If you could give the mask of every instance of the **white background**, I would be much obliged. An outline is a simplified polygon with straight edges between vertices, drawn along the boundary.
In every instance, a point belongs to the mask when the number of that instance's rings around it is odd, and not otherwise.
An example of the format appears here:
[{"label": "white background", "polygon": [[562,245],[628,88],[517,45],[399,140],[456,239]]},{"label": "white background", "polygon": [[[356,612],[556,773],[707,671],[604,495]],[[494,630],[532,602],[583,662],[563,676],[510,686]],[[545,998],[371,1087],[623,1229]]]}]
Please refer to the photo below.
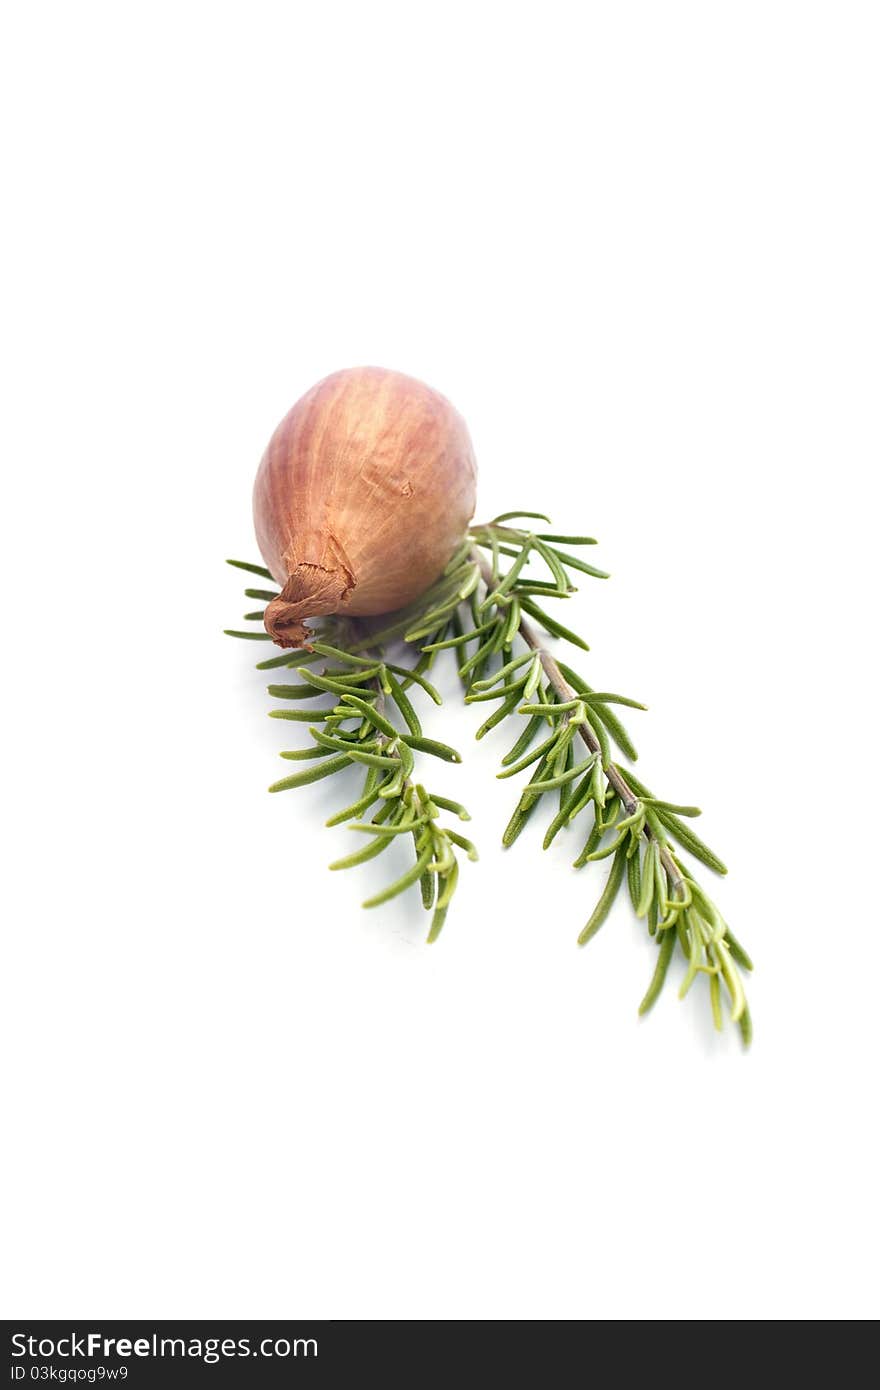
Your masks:
[{"label": "white background", "polygon": [[[878,9],[872,4],[173,3],[12,7],[3,32],[3,290],[4,858],[4,1315],[9,1316],[828,1318],[876,1316],[877,1185],[876,474],[878,459]],[[542,855],[537,831],[503,857],[496,847],[515,792],[493,778],[506,738],[472,742],[480,716],[451,700],[429,728],[467,753],[462,769],[438,765],[434,786],[469,803],[483,862],[466,867],[441,943],[427,950],[417,897],[372,914],[359,911],[385,865],[331,876],[323,866],[351,846],[345,831],[323,829],[333,791],[266,796],[291,730],[268,720],[259,649],[220,636],[250,604],[224,555],[254,556],[249,487],[266,438],[295,398],[330,369],[365,362],[394,366],[437,385],[469,419],[481,466],[479,513],[529,506],[599,536],[610,583],[586,581],[567,613],[593,644],[581,667],[590,682],[641,696],[651,712],[632,718],[647,781],[706,810],[700,828],[731,865],[717,900],[755,957],[753,1050],[711,1032],[705,995],[665,995],[648,1021],[635,1017],[655,950],[623,904],[585,952],[574,945],[605,871],[571,872],[571,842]]]}]

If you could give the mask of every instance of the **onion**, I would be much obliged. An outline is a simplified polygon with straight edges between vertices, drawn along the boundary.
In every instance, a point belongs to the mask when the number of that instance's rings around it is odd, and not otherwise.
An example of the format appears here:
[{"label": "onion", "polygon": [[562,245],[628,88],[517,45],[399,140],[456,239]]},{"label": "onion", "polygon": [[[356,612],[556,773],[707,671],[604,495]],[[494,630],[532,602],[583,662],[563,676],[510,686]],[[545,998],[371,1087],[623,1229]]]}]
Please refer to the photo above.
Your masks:
[{"label": "onion", "polygon": [[413,378],[381,368],[365,367],[338,371],[313,386],[292,408],[274,432],[259,466],[254,489],[254,520],[258,544],[266,564],[283,591],[265,608],[265,627],[278,646],[293,647],[306,645],[310,632],[303,618],[336,613],[367,615],[392,611],[414,600],[439,576],[465,532],[475,505],[476,463],[464,420],[443,396]]}]

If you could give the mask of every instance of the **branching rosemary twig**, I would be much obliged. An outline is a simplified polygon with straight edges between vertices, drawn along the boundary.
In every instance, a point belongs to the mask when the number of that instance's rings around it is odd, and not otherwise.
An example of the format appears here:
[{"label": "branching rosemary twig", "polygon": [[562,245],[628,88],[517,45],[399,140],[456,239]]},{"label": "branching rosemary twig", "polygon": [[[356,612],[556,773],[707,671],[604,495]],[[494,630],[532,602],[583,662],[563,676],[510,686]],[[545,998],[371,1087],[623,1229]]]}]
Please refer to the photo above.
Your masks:
[{"label": "branching rosemary twig", "polygon": [[[611,754],[612,742],[630,762],[637,757],[631,738],[611,706],[645,707],[633,699],[592,688],[574,669],[551,654],[533,626],[588,651],[583,639],[541,608],[536,600],[564,599],[574,592],[569,571],[604,578],[605,573],[560,547],[592,545],[592,538],[526,530],[510,521],[550,521],[538,513],[505,513],[471,530],[440,578],[415,604],[372,625],[330,619],[308,653],[283,653],[257,665],[298,668],[303,685],[268,687],[277,697],[296,702],[322,691],[336,698],[330,708],[271,711],[275,717],[311,720],[314,747],[281,756],[321,760],[317,766],[273,785],[272,790],[301,785],[358,762],[368,764],[362,798],[327,823],[351,820],[383,800],[370,823],[355,821],[354,828],[374,835],[369,847],[331,866],[346,867],[377,855],[397,834],[413,833],[416,859],[410,871],[364,905],[376,905],[420,880],[425,904],[436,908],[429,940],[436,939],[458,876],[453,845],[477,857],[468,840],[437,825],[438,807],[468,816],[459,805],[428,793],[411,779],[416,751],[459,761],[453,750],[425,739],[404,691],[415,682],[439,704],[441,698],[425,678],[439,651],[455,650],[467,703],[501,702],[476,732],[478,740],[513,714],[527,721],[502,762],[502,779],[534,769],[502,837],[506,847],[516,841],[542,797],[553,796],[559,804],[543,839],[546,850],[561,831],[590,814],[591,822],[575,867],[611,857],[605,888],[578,939],[584,945],[600,929],[625,881],[633,907],[659,945],[656,968],[639,1010],[644,1014],[659,997],[677,941],[688,965],[679,995],[684,996],[700,973],[707,977],[713,1021],[722,1026],[722,991],[747,1043],[752,1027],[738,967],[751,970],[751,962],[718,910],[680,857],[683,850],[719,874],[727,873],[723,863],[686,823],[701,812],[657,797]],[[382,653],[400,638],[419,654],[411,665],[392,665]],[[408,730],[398,730],[386,716],[389,697]],[[247,589],[246,596],[269,601],[276,590]],[[236,632],[232,635],[269,641],[265,632]],[[308,669],[323,657],[333,662],[319,673]],[[231,562],[271,579],[262,567]],[[246,614],[247,620],[261,620],[260,611]]]},{"label": "branching rosemary twig", "polygon": [[[536,634],[530,617],[551,633],[587,650],[583,640],[537,606],[533,596],[566,598],[573,590],[567,573],[570,569],[603,578],[604,574],[558,547],[592,544],[592,538],[534,533],[502,524],[521,514],[509,514],[471,530],[475,544],[491,553],[492,560],[475,549],[472,556],[485,588],[484,597],[472,605],[473,629],[454,643],[465,656],[460,668],[471,676],[467,701],[501,700],[499,710],[478,730],[478,737],[514,711],[528,718],[527,726],[503,760],[503,778],[536,766],[503,836],[505,846],[514,843],[542,795],[558,793],[559,805],[544,838],[545,850],[562,829],[590,810],[593,822],[574,867],[612,856],[607,884],[578,939],[584,945],[602,926],[625,880],[636,915],[647,918],[649,933],[660,941],[656,969],[639,1010],[646,1013],[660,993],[677,940],[686,958],[687,969],[680,993],[684,996],[699,973],[708,976],[710,1002],[716,1027],[722,1024],[722,984],[728,995],[731,1015],[748,1043],[751,1023],[738,966],[748,970],[752,964],[711,899],[678,857],[684,849],[717,873],[727,873],[721,861],[685,822],[700,812],[653,796],[628,768],[625,772],[611,756],[611,741],[632,761],[637,756],[630,737],[610,706],[645,707],[624,696],[594,690],[573,669],[553,657]],[[543,561],[548,578],[534,579],[527,566],[533,557]],[[501,670],[484,676],[493,657],[500,652]],[[512,556],[512,564],[502,573],[500,556]],[[525,651],[514,655],[514,637],[521,641]],[[584,745],[585,758],[575,753],[577,739]],[[531,747],[540,733],[547,735],[536,748]],[[476,649],[468,656],[469,641],[476,641]]]},{"label": "branching rosemary twig", "polygon": [[[401,836],[412,839],[415,855],[412,867],[362,905],[368,909],[382,904],[419,882],[423,906],[433,913],[428,942],[437,940],[458,882],[457,847],[475,861],[477,852],[469,840],[438,822],[441,809],[468,821],[468,812],[458,803],[430,792],[414,778],[416,754],[423,753],[457,764],[461,756],[448,745],[424,737],[421,723],[406,691],[416,683],[439,705],[441,696],[423,675],[431,660],[421,656],[409,667],[387,662],[375,635],[365,635],[353,621],[329,620],[308,652],[289,653],[258,663],[258,669],[295,668],[301,683],[269,685],[269,695],[290,705],[269,711],[272,718],[308,723],[313,745],[281,753],[281,757],[310,765],[272,784],[269,791],[277,792],[305,785],[354,767],[364,768],[364,779],[359,798],[327,820],[328,827],[348,822],[348,828],[372,837],[367,845],[329,865],[334,871],[354,867],[378,856]],[[246,596],[270,601],[277,591],[247,589]],[[239,567],[271,577],[261,567],[230,561]],[[270,640],[265,633],[233,632],[235,636]],[[403,720],[403,730],[391,722],[395,714]],[[246,614],[247,620],[263,619],[261,612]],[[329,697],[331,703],[313,706],[311,702]],[[360,819],[380,803],[369,820]]]}]

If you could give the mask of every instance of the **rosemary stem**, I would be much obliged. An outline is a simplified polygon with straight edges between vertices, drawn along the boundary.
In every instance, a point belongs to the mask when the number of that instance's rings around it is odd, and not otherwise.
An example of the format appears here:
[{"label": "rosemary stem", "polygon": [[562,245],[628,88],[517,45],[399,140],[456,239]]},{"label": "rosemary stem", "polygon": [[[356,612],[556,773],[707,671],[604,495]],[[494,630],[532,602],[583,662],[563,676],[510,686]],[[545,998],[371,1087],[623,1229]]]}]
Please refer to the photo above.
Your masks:
[{"label": "rosemary stem", "polygon": [[[543,643],[527,618],[519,617],[519,634],[528,647],[538,655],[548,681],[563,703],[577,698],[576,693],[564,678],[556,660]],[[637,809],[638,800],[618,767],[613,762],[603,769],[607,782],[620,799],[629,816]],[[660,859],[672,887],[683,896],[684,883],[680,872],[667,846],[660,844]],[[492,584],[492,569],[479,547],[475,546],[470,550],[473,561],[477,564],[488,592]],[[588,723],[578,724],[578,733],[591,754],[601,753],[600,745]],[[641,830],[647,841],[655,838],[647,823]]]}]

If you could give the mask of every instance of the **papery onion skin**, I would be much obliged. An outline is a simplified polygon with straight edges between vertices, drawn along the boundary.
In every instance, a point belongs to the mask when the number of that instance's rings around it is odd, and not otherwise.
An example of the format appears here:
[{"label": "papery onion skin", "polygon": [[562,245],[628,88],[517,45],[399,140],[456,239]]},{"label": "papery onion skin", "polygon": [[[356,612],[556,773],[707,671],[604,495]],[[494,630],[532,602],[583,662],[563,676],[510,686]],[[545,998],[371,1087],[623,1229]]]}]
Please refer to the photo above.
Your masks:
[{"label": "papery onion skin", "polygon": [[275,430],[259,466],[254,489],[254,519],[257,541],[266,564],[283,591],[265,610],[265,627],[278,646],[306,646],[310,634],[303,619],[333,613],[368,615],[392,611],[414,600],[439,576],[464,534],[475,509],[476,462],[465,422],[448,400],[425,384],[400,373],[375,367],[340,370],[319,382],[297,402]]}]

